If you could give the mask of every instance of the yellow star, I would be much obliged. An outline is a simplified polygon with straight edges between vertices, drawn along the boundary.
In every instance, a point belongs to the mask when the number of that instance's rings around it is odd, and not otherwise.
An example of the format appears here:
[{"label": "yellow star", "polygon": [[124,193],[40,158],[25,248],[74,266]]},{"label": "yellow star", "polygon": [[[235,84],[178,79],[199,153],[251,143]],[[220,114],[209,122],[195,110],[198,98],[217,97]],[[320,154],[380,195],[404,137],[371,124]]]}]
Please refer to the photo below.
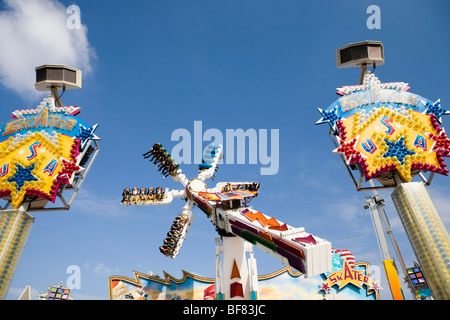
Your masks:
[{"label": "yellow star", "polygon": [[346,259],[344,259],[343,262],[343,268],[341,272],[342,273],[341,277],[342,279],[340,283],[339,284],[339,289],[340,289],[350,283],[360,288],[362,288],[361,282],[365,281],[364,280],[364,271],[355,270],[351,268],[351,267]]}]

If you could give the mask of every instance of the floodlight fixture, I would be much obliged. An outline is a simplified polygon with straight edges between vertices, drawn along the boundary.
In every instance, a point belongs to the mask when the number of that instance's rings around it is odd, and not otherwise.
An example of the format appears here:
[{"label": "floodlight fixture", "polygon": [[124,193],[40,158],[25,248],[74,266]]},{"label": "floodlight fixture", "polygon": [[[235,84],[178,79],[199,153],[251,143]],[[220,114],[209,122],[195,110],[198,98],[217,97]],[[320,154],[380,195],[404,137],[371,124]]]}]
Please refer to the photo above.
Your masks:
[{"label": "floodlight fixture", "polygon": [[47,91],[51,91],[60,107],[63,106],[61,102],[58,90],[62,90],[64,92],[69,89],[80,89],[82,86],[82,74],[81,70],[71,67],[64,65],[43,65],[35,68],[36,72],[36,79],[35,88],[39,91],[43,92]]},{"label": "floodlight fixture", "polygon": [[39,91],[49,91],[53,87],[58,87],[64,90],[69,89],[80,89],[82,86],[82,74],[81,70],[71,67],[63,65],[45,65],[36,67],[36,79],[35,88]]},{"label": "floodlight fixture", "polygon": [[367,68],[367,66],[372,65],[374,69],[378,66],[384,64],[384,53],[383,46],[381,41],[370,41],[368,40],[363,42],[351,43],[336,50],[337,67],[340,68],[361,67],[360,85],[362,82],[363,76]]}]

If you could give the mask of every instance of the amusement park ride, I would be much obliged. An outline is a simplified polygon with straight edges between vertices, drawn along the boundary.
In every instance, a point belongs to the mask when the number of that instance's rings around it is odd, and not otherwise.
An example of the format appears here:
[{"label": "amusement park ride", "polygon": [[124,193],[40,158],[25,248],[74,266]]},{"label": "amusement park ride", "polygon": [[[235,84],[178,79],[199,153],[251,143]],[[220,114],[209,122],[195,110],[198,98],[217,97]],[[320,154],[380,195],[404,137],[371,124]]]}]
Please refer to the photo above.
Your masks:
[{"label": "amusement park ride", "polygon": [[[214,175],[223,156],[221,145],[209,144],[205,149],[202,162],[199,166],[198,176],[190,180],[183,174],[179,166],[161,144],[156,144],[144,156],[156,165],[164,176],[169,175],[183,186],[182,190],[165,190],[162,197],[152,190],[139,194],[137,187],[134,193],[124,190],[122,205],[168,205],[176,198],[184,198],[186,203],[181,212],[174,220],[171,230],[160,249],[163,254],[172,258],[177,256],[194,218],[192,208],[197,205],[212,223],[221,237],[221,243],[216,244],[216,261],[215,292],[217,300],[230,299],[257,299],[258,285],[258,277],[255,259],[253,255],[253,245],[303,273],[305,277],[308,277],[331,271],[331,243],[307,232],[302,228],[295,228],[274,218],[266,215],[248,205],[251,200],[259,194],[259,182],[219,182],[212,188],[208,188],[205,181]],[[247,268],[246,253],[249,253]],[[219,257],[223,253],[223,262]]]},{"label": "amusement park ride", "polygon": [[[408,84],[402,82],[382,83],[366,67],[385,64],[382,43],[374,40],[348,45],[337,50],[337,67],[361,67],[360,84],[337,88],[337,94],[342,96],[325,110],[319,108],[322,117],[316,124],[326,123],[330,124],[330,135],[336,147],[334,152],[340,154],[357,190],[369,190],[374,193],[374,197],[366,196],[365,208],[370,210],[383,258],[383,263],[393,298],[400,301],[404,298],[395,263],[390,253],[383,225],[393,244],[403,270],[415,298],[420,296],[419,289],[424,287],[424,281],[418,287],[411,279],[422,274],[422,281],[426,278],[435,299],[450,299],[450,241],[447,230],[426,191],[423,183],[410,181],[417,176],[428,186],[436,172],[447,176],[449,172],[443,158],[450,156],[450,141],[441,125],[441,116],[450,112],[440,106],[440,101],[433,102],[423,97],[408,92]],[[216,299],[257,299],[258,284],[255,260],[253,256],[253,245],[261,249],[301,272],[307,277],[331,271],[331,243],[314,235],[307,233],[304,228],[295,228],[266,215],[247,205],[259,193],[259,184],[252,182],[218,183],[212,188],[207,187],[205,180],[213,177],[222,156],[222,146],[212,144],[206,147],[197,178],[188,180],[161,144],[156,144],[144,156],[156,165],[164,176],[170,176],[182,184],[183,190],[125,190],[122,204],[149,205],[170,204],[174,198],[185,198],[186,203],[160,248],[162,253],[175,259],[193,220],[192,208],[195,204],[207,215],[221,237],[221,242],[216,245],[216,270],[215,285]],[[420,264],[411,269],[405,267],[384,210],[384,200],[378,195],[376,189],[395,188],[392,197]],[[245,261],[249,252],[248,269]],[[223,263],[219,257],[223,253]],[[363,186],[366,181],[370,186]]]}]

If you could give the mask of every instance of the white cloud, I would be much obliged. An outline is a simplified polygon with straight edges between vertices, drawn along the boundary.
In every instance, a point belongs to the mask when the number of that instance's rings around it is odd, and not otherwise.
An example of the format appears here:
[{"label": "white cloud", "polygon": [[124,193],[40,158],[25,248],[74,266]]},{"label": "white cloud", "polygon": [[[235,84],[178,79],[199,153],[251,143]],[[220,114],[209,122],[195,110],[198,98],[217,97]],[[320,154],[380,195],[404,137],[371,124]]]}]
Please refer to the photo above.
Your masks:
[{"label": "white cloud", "polygon": [[6,9],[0,12],[0,43],[2,43],[0,54],[0,81],[1,85],[21,95],[24,100],[34,99],[42,95],[34,89],[35,77],[35,67],[45,64],[64,64],[81,69],[84,74],[92,72],[91,60],[95,55],[87,40],[87,27],[81,23],[79,29],[69,29],[66,24],[71,15],[62,4],[54,0],[4,0]]},{"label": "white cloud", "polygon": [[109,276],[114,273],[118,273],[120,271],[116,268],[112,268],[107,266],[103,263],[98,263],[93,266],[92,267],[90,262],[86,262],[85,265],[84,265],[87,271],[90,272],[94,273],[96,275],[107,275]]},{"label": "white cloud", "polygon": [[102,263],[98,263],[98,264],[94,266],[93,270],[94,274],[101,275],[109,275],[113,273],[114,271],[115,270],[107,266]]}]

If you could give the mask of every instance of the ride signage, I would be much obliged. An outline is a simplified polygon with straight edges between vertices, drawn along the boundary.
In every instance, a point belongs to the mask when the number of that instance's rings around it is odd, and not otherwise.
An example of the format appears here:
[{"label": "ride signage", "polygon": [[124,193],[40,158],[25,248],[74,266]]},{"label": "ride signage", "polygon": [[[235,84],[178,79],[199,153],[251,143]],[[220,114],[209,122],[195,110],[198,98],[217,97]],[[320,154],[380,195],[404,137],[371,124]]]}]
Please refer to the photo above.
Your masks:
[{"label": "ride signage", "polygon": [[0,127],[0,197],[9,200],[14,209],[18,208],[27,195],[31,199],[41,198],[54,202],[58,192],[64,185],[72,184],[75,174],[83,170],[80,165],[81,155],[87,142],[92,139],[98,139],[94,132],[98,125],[90,126],[76,117],[81,108],[72,106],[64,107],[56,107],[54,97],[44,99],[36,109],[18,110],[13,113],[13,120]]},{"label": "ride signage", "polygon": [[330,273],[327,277],[326,281],[322,283],[320,290],[324,290],[326,293],[330,290],[333,285],[338,285],[340,289],[344,287],[349,284],[351,284],[357,287],[362,289],[364,284],[369,290],[373,290],[377,291],[381,289],[377,282],[367,276],[364,271],[358,270],[352,268],[347,260],[343,258],[343,266],[341,271],[334,271]]},{"label": "ride signage", "polygon": [[329,123],[340,145],[333,151],[343,155],[347,165],[356,165],[367,181],[374,178],[386,185],[392,178],[393,172],[397,172],[404,182],[408,182],[421,171],[430,171],[445,175],[449,173],[443,158],[450,156],[450,141],[447,136],[444,129],[440,127],[442,115],[450,114],[450,112],[442,107],[439,100],[434,103],[427,99],[415,94],[407,92],[409,88],[407,84],[402,82],[382,84],[373,73],[366,73],[363,84],[355,86],[349,86],[337,88],[337,93],[342,96],[325,110],[318,108],[323,117],[315,124]]}]

